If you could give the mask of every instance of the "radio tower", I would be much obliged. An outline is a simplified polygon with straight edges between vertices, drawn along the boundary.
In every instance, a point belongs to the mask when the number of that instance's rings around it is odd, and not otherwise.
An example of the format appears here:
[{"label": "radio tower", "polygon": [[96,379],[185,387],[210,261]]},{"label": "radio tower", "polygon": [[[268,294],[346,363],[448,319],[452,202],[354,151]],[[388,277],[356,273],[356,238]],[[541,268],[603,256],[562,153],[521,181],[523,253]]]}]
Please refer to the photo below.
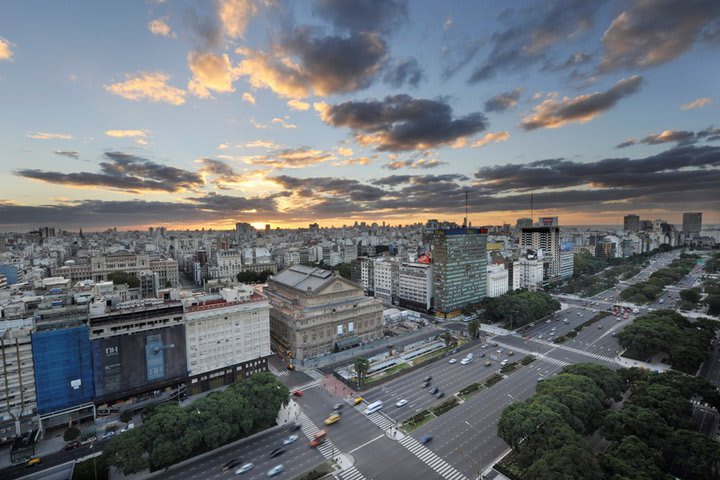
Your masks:
[{"label": "radio tower", "polygon": [[465,214],[463,227],[466,228],[468,227],[468,192],[466,189],[465,194]]},{"label": "radio tower", "polygon": [[533,191],[531,191],[530,205],[531,207],[531,213],[530,217],[534,224],[534,216],[533,218],[534,210],[534,204]]}]

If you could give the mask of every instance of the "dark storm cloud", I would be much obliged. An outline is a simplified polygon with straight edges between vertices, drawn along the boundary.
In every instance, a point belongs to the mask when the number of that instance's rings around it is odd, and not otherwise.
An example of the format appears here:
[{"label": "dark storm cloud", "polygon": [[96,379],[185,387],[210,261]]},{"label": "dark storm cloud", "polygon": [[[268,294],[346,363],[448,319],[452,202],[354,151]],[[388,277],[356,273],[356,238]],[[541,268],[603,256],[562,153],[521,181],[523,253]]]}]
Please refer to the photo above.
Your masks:
[{"label": "dark storm cloud", "polygon": [[196,46],[198,50],[205,51],[219,47],[222,42],[223,36],[223,27],[214,9],[210,15],[202,15],[193,9],[189,9],[184,16],[185,22],[189,27],[190,31],[194,34],[194,38],[197,44]]},{"label": "dark storm cloud", "polygon": [[709,128],[696,132],[679,130],[667,130],[657,134],[648,135],[640,140],[630,139],[617,145],[616,148],[623,148],[642,143],[650,145],[655,145],[667,143],[676,143],[679,145],[688,145],[701,140],[712,141],[720,139],[720,128],[707,127]]},{"label": "dark storm cloud", "polygon": [[501,93],[492,97],[485,102],[485,110],[491,112],[503,112],[508,109],[515,107],[524,91],[524,88],[517,88],[511,91]]},{"label": "dark storm cloud", "polygon": [[197,173],[161,164],[133,155],[120,152],[107,152],[103,155],[110,161],[100,162],[100,173],[87,172],[67,173],[29,169],[18,170],[16,174],[20,176],[50,183],[75,186],[100,187],[105,187],[133,192],[146,191],[156,191],[175,192],[183,190],[191,190],[204,184],[202,177]]},{"label": "dark storm cloud", "polygon": [[398,151],[430,148],[451,143],[484,130],[487,125],[485,116],[478,112],[453,119],[453,109],[443,100],[415,99],[407,95],[386,96],[384,100],[351,101],[330,106],[322,112],[322,120],[335,127],[347,127],[354,131],[356,140],[361,144],[375,146],[378,151]]},{"label": "dark storm cloud", "polygon": [[552,128],[559,127],[571,122],[586,122],[615,106],[619,100],[638,91],[643,80],[641,76],[635,76],[618,81],[613,87],[604,92],[598,92],[560,100],[553,98],[547,99],[535,107],[532,113],[524,117],[520,127],[526,130],[532,130],[540,128]]},{"label": "dark storm cloud", "polygon": [[76,151],[55,151],[54,153],[57,155],[75,159],[79,159],[79,153]]},{"label": "dark storm cloud", "polygon": [[491,38],[491,50],[485,61],[472,72],[468,83],[476,83],[493,77],[500,72],[515,71],[535,63],[544,58],[549,49],[559,42],[566,40],[578,32],[589,29],[592,25],[595,13],[604,1],[556,0],[551,2],[543,2],[539,5],[516,11],[506,11],[501,14],[500,20],[510,24],[506,29],[493,34]]},{"label": "dark storm cloud", "polygon": [[323,95],[353,91],[365,88],[370,85],[379,71],[386,55],[386,43],[377,33],[361,32],[353,32],[347,35],[322,35],[319,30],[310,27],[298,28],[284,40],[282,46],[286,51],[298,57],[302,66],[302,75],[307,83]]},{"label": "dark storm cloud", "polygon": [[411,58],[404,59],[398,59],[386,66],[383,78],[383,82],[390,85],[395,88],[401,88],[405,83],[416,88],[425,77],[424,71],[415,58]]},{"label": "dark storm cloud", "polygon": [[367,201],[376,200],[382,197],[385,193],[384,189],[362,183],[356,180],[332,177],[318,177],[305,179],[288,176],[269,177],[284,188],[289,190],[302,192],[302,196],[313,196],[315,193],[320,194],[329,194],[341,197],[346,196],[354,201]]},{"label": "dark storm cloud", "polygon": [[329,21],[338,28],[362,32],[387,32],[407,20],[407,2],[402,0],[316,0],[313,11],[317,15]]},{"label": "dark storm cloud", "polygon": [[601,72],[613,71],[622,68],[635,69],[649,67],[671,61],[689,50],[697,40],[712,41],[713,31],[720,23],[720,3],[716,0],[663,0],[661,1],[637,1],[615,18],[602,37],[604,52],[602,60],[597,69]]},{"label": "dark storm cloud", "polygon": [[206,195],[191,197],[187,197],[186,200],[190,201],[198,208],[202,210],[218,212],[243,212],[252,211],[269,213],[276,210],[275,198],[289,195],[289,192],[281,192],[283,193],[259,197],[248,198],[211,193]]}]

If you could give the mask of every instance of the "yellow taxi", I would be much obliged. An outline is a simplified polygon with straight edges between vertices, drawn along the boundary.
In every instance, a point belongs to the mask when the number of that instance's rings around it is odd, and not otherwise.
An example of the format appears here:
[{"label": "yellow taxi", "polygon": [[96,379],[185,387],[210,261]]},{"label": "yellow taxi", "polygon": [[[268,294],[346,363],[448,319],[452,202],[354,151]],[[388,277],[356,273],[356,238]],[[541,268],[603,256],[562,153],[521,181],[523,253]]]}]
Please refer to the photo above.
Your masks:
[{"label": "yellow taxi", "polygon": [[25,467],[33,467],[41,463],[41,459],[39,457],[35,457],[28,460],[27,461],[25,465],[27,466]]},{"label": "yellow taxi", "polygon": [[340,419],[340,415],[336,413],[331,415],[323,422],[327,425],[331,425],[339,421]]},{"label": "yellow taxi", "polygon": [[357,405],[361,403],[363,400],[363,398],[359,396],[356,396],[353,401],[353,405]]}]

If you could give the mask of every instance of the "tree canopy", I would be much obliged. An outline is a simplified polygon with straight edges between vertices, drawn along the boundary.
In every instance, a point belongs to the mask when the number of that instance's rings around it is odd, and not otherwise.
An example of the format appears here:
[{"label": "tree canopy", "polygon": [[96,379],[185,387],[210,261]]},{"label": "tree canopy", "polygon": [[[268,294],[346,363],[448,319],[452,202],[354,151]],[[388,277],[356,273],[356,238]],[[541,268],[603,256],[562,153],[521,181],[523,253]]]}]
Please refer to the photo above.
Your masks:
[{"label": "tree canopy", "polygon": [[135,276],[124,271],[114,271],[107,275],[108,280],[113,282],[114,286],[115,285],[127,284],[131,288],[135,288],[139,287],[140,283],[139,279]]},{"label": "tree canopy", "polygon": [[560,303],[545,292],[534,292],[522,290],[516,290],[488,300],[486,304],[486,310],[485,314],[488,319],[495,322],[505,322],[512,328],[517,328],[526,325],[552,313],[560,309]]},{"label": "tree canopy", "polygon": [[237,274],[237,280],[242,283],[248,284],[257,283],[263,283],[267,281],[267,278],[274,273],[270,270],[265,270],[261,272],[244,271]]}]

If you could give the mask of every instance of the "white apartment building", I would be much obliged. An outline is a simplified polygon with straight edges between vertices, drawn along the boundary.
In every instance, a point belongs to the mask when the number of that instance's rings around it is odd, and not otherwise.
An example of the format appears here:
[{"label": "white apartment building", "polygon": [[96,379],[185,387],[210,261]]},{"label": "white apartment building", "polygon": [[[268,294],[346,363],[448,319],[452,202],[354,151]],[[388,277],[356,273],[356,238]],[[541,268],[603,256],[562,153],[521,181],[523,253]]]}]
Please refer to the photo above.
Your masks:
[{"label": "white apartment building", "polygon": [[498,264],[492,264],[487,266],[487,297],[497,297],[508,292],[508,270],[505,269],[504,265]]},{"label": "white apartment building", "polygon": [[515,260],[508,264],[508,268],[512,268],[513,275],[512,276],[512,281],[508,278],[508,283],[509,289],[513,290],[513,291],[521,288],[521,283],[520,272],[519,261]]},{"label": "white apartment building", "polygon": [[37,407],[33,358],[31,340],[31,334],[33,327],[32,317],[27,319],[7,320],[0,322],[0,442],[3,442],[36,428],[35,411]]},{"label": "white apartment building", "polygon": [[374,262],[374,296],[387,304],[391,304],[393,296],[393,268],[392,261],[379,259]]},{"label": "white apartment building", "polygon": [[184,299],[186,341],[188,373],[191,393],[195,393],[227,384],[246,377],[254,373],[267,370],[267,357],[271,355],[270,340],[269,305],[267,298],[248,287],[223,288],[219,295],[207,295]]},{"label": "white apartment building", "polygon": [[241,271],[243,266],[242,259],[243,256],[241,251],[236,249],[216,251],[216,265],[210,267],[209,272],[211,278],[225,279],[228,278],[236,278]]},{"label": "white apartment building", "polygon": [[367,295],[372,296],[374,295],[375,284],[374,277],[374,268],[375,264],[373,259],[365,257],[365,258],[360,259],[361,281],[361,285],[363,290]]},{"label": "white apartment building", "polygon": [[520,280],[520,287],[531,291],[535,291],[542,286],[543,278],[543,261],[541,253],[534,255],[522,255],[518,262],[519,264],[518,268]]},{"label": "white apartment building", "polygon": [[161,287],[177,287],[179,284],[179,270],[177,261],[170,258],[159,258],[150,260],[150,270],[158,274],[158,280]]},{"label": "white apartment building", "polygon": [[424,311],[431,311],[433,304],[433,288],[432,265],[423,263],[405,262],[399,266],[398,302],[401,307]]},{"label": "white apartment building", "polygon": [[522,229],[520,246],[524,248],[531,248],[535,250],[542,250],[544,253],[544,260],[548,265],[547,278],[557,277],[560,273],[560,228],[556,226],[550,226],[546,227],[531,227]]},{"label": "white apartment building", "polygon": [[574,255],[572,251],[566,252],[560,252],[560,276],[564,278],[568,278],[572,276],[574,272]]},{"label": "white apartment building", "polygon": [[295,249],[290,249],[285,251],[283,257],[284,265],[286,268],[300,263],[301,262],[299,250]]}]

